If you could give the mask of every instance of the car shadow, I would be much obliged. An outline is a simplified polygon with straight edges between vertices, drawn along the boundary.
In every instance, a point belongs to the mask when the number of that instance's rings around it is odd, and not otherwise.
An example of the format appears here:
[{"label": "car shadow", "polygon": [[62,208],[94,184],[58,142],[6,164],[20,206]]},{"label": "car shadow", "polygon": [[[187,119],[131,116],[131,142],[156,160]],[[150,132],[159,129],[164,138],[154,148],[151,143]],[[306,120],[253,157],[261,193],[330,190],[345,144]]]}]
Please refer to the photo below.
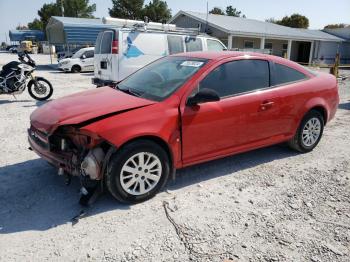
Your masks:
[{"label": "car shadow", "polygon": [[[80,197],[79,192],[80,185],[77,177],[73,178],[70,186],[65,186],[63,177],[57,175],[57,169],[51,166],[45,161],[41,159],[35,159],[0,168],[0,235],[5,234],[33,230],[44,231],[57,226],[72,222],[72,219],[80,213],[83,209],[78,203]],[[130,206],[120,204],[113,199],[109,194],[103,194],[93,206],[85,210],[86,216],[90,216],[111,210],[120,209],[126,209]]]},{"label": "car shadow", "polygon": [[80,74],[84,76],[94,76],[94,72],[81,72]]},{"label": "car shadow", "polygon": [[349,110],[350,110],[350,101],[347,102],[339,104],[338,108],[340,109]]},{"label": "car shadow", "polygon": [[42,101],[34,100],[34,102],[36,102],[31,105],[23,105],[22,107],[26,108],[35,107],[39,107],[50,101],[52,101],[52,99],[47,100]]},{"label": "car shadow", "polygon": [[298,155],[298,153],[289,149],[285,144],[281,144],[240,154],[196,165],[178,170],[176,175],[176,179],[168,184],[167,189],[174,190],[204,181],[228,175],[234,175],[235,172],[240,171],[280,159],[291,157]]},{"label": "car shadow", "polygon": [[10,100],[5,99],[7,100],[0,100],[0,105],[4,104],[19,103],[31,102],[31,100],[17,100],[14,98]]},{"label": "car shadow", "polygon": [[35,69],[37,71],[50,71],[57,70],[57,65],[54,64],[50,65],[52,64],[48,64],[44,65],[37,65]]},{"label": "car shadow", "polygon": [[[66,186],[63,181],[63,178],[57,175],[57,169],[52,167],[41,159],[35,159],[12,165],[5,166],[0,168],[0,234],[5,234],[33,230],[44,231],[62,224],[71,223],[72,219],[81,212],[82,208],[78,203],[80,186],[78,178],[73,178],[71,186]],[[219,177],[230,175],[238,171],[246,169],[278,159],[291,157],[297,154],[283,146],[278,145],[213,161],[179,170],[175,180],[170,179],[165,189],[174,190]],[[91,216],[112,210],[121,209],[129,209],[130,205],[120,204],[108,194],[103,194],[98,199],[96,203],[86,210],[86,216]]]}]

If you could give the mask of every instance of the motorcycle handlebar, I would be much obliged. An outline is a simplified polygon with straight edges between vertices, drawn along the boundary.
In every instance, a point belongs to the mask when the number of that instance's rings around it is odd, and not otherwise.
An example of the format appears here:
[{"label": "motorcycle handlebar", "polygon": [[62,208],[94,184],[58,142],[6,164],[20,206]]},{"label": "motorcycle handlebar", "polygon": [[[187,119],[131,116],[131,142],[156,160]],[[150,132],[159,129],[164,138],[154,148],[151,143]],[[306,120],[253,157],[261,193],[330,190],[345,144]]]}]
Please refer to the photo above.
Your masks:
[{"label": "motorcycle handlebar", "polygon": [[[18,53],[18,56],[20,61],[25,63],[29,63],[35,65],[35,61],[30,57],[27,51],[25,51],[21,53]],[[24,58],[25,57],[29,60],[26,62]]]}]

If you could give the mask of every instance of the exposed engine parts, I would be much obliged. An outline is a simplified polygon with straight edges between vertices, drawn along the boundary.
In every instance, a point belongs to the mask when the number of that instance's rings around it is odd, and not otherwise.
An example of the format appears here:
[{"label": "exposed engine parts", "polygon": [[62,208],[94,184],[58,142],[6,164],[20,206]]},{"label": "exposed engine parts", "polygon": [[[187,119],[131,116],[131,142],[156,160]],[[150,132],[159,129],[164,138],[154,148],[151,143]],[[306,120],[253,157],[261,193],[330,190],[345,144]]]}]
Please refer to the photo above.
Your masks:
[{"label": "exposed engine parts", "polygon": [[101,178],[101,174],[103,162],[105,155],[104,151],[100,147],[96,147],[98,148],[91,149],[85,157],[81,164],[81,167],[82,175],[88,176],[93,180],[97,180]]}]

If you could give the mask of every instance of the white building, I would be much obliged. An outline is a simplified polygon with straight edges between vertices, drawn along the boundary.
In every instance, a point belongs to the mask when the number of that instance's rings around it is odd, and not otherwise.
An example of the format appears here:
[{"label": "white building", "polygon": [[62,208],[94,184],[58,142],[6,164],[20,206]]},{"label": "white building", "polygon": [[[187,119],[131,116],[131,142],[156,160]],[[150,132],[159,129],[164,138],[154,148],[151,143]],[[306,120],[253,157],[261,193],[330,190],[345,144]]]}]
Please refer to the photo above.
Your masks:
[{"label": "white building", "polygon": [[199,28],[201,32],[209,34],[218,38],[227,45],[229,49],[244,50],[252,50],[263,49],[274,55],[281,56],[300,63],[306,63],[310,64],[313,62],[330,64],[334,62],[335,54],[341,49],[341,45],[345,40],[337,36],[318,30],[296,29],[275,24],[251,19],[221,15],[209,14],[185,11],[179,11],[169,22],[185,28]]}]

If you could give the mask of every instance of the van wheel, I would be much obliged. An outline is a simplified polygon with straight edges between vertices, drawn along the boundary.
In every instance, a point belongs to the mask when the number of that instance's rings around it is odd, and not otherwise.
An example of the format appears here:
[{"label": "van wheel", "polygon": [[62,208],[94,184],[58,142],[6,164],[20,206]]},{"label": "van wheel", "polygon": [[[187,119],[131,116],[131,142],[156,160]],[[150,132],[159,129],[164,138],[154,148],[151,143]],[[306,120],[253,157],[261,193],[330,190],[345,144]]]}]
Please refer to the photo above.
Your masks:
[{"label": "van wheel", "polygon": [[322,136],[324,127],[324,118],[318,111],[312,110],[306,114],[303,119],[295,135],[288,143],[291,148],[297,151],[304,153],[312,151],[316,147],[320,140]]},{"label": "van wheel", "polygon": [[138,203],[152,198],[155,194],[161,190],[166,183],[168,179],[170,171],[169,157],[163,148],[154,142],[145,140],[140,140],[138,141],[132,142],[121,148],[117,153],[112,156],[108,166],[106,177],[106,184],[109,191],[115,198],[121,202],[128,203]]},{"label": "van wheel", "polygon": [[72,65],[71,72],[73,73],[77,73],[81,72],[81,67],[78,65],[74,65],[73,67]]}]

